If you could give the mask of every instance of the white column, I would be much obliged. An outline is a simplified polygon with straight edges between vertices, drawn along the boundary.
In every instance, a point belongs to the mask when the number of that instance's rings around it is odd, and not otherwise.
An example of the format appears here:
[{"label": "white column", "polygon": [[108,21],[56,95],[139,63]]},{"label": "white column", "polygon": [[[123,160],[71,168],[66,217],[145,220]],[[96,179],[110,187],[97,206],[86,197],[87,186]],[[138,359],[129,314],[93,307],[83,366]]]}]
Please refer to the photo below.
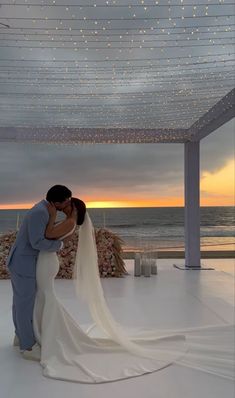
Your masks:
[{"label": "white column", "polygon": [[185,266],[194,268],[195,267],[200,267],[200,160],[199,162],[200,149],[199,142],[189,142],[185,144],[185,213]]}]

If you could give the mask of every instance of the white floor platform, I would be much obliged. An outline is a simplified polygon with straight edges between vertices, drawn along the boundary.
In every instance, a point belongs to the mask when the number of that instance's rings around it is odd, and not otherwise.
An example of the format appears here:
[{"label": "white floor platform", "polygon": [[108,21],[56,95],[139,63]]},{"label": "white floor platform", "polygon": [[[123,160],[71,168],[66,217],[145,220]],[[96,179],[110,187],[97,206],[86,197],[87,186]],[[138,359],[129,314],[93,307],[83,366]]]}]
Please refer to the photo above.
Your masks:
[{"label": "white floor platform", "polygon": [[[158,275],[150,278],[141,277],[136,279],[133,275],[133,260],[127,260],[126,264],[130,275],[120,279],[106,279],[102,281],[106,297],[113,314],[118,321],[127,326],[140,326],[148,328],[152,327],[164,329],[189,327],[230,323],[234,321],[234,260],[204,260],[203,264],[216,267],[216,271],[183,271],[173,268],[172,263],[182,264],[183,260],[158,260]],[[42,376],[39,364],[22,359],[17,350],[11,346],[13,334],[13,327],[11,317],[11,287],[9,281],[0,281],[0,398],[7,398],[100,398],[135,398],[234,398],[235,387],[233,382],[200,371],[173,365],[163,370],[136,378],[112,383],[96,385],[89,385],[59,381],[48,379]],[[88,324],[90,320],[86,308],[80,305],[76,301],[71,281],[57,280],[56,285],[57,294],[63,303],[75,318],[82,324]]]}]

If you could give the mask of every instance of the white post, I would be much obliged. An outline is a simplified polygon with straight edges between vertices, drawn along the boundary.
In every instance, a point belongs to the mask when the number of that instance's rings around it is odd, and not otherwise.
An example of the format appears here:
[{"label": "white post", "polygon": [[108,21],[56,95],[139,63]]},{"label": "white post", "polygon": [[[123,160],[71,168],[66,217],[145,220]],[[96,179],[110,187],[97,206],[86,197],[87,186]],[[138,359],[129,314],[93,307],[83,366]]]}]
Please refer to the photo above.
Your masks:
[{"label": "white post", "polygon": [[185,267],[196,268],[200,267],[200,163],[199,159],[200,155],[200,150],[199,142],[191,142],[185,143]]}]

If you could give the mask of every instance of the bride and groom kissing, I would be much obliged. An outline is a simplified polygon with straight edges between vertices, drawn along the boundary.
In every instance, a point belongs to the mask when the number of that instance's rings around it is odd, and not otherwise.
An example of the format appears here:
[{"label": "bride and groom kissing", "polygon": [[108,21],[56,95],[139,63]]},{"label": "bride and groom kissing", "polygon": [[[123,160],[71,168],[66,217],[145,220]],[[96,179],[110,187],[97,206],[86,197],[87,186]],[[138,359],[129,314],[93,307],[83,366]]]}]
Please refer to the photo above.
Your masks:
[{"label": "bride and groom kissing", "polygon": [[[96,243],[93,226],[84,202],[76,198],[72,198],[72,193],[67,187],[60,185],[54,185],[47,193],[46,198],[34,206],[26,215],[20,228],[7,260],[7,264],[10,274],[13,293],[12,313],[15,330],[14,346],[18,346],[23,358],[40,362],[44,376],[61,380],[90,383],[101,383],[138,376],[164,367],[175,358],[175,349],[170,355],[168,349],[164,355],[161,350],[169,346],[170,340],[159,339],[156,333],[131,337],[127,335],[122,327],[114,320],[105,300],[99,275]],[[66,239],[70,239],[79,224],[79,236],[73,275],[75,290],[79,298],[85,300],[94,323],[86,330],[76,322],[58,298],[54,286],[54,280],[59,270],[58,251],[62,250]],[[176,336],[177,352],[181,352],[184,345],[184,339]],[[56,223],[56,217],[57,211],[63,211],[66,216],[64,221]],[[173,335],[173,344],[175,339]]]},{"label": "bride and groom kissing", "polygon": [[[174,363],[199,369],[228,378],[233,378],[233,370],[231,358],[231,348],[234,338],[233,325],[212,326],[173,331],[153,330],[140,331],[126,330],[114,319],[105,299],[98,269],[97,251],[93,226],[83,201],[72,197],[71,191],[65,186],[55,185],[47,192],[46,199],[37,204],[27,213],[18,233],[7,260],[13,291],[13,299],[12,312],[15,331],[14,345],[19,347],[23,358],[40,362],[43,375],[50,378],[83,383],[104,383],[139,376],[165,368]],[[63,249],[64,242],[72,236],[78,224],[79,226],[79,238],[74,266],[73,279],[78,300],[72,300],[79,315],[81,310],[80,299],[85,300],[94,323],[87,326],[78,323],[58,298],[54,286],[54,280],[59,270],[59,264],[57,252]],[[64,221],[56,223],[56,211],[63,211],[66,216]],[[220,356],[216,355],[218,345],[220,349]]]},{"label": "bride and groom kissing", "polygon": [[[93,226],[83,201],[72,197],[72,193],[67,187],[60,185],[55,185],[47,191],[46,199],[41,201],[28,211],[20,228],[7,260],[7,264],[10,274],[13,293],[12,313],[15,330],[14,346],[18,346],[24,359],[39,361],[42,367],[44,376],[69,381],[92,383],[97,383],[118,380],[136,376],[153,371],[165,365],[166,358],[154,360],[150,341],[154,342],[157,338],[148,337],[139,344],[129,339],[120,326],[113,318],[105,301],[99,275],[96,244]],[[66,239],[70,239],[79,224],[79,237],[74,269],[75,290],[79,297],[85,299],[95,324],[90,327],[85,331],[72,317],[57,297],[54,287],[54,280],[59,270],[58,251],[62,250]],[[57,210],[65,213],[66,217],[64,221],[56,223]],[[94,331],[98,326],[98,336],[91,336]]]},{"label": "bride and groom kissing", "polygon": [[[27,214],[18,232],[17,237],[8,257],[7,264],[10,274],[13,292],[13,299],[12,312],[15,331],[14,345],[20,348],[22,355],[25,359],[40,361],[41,357],[40,347],[36,339],[33,324],[33,314],[37,300],[37,283],[36,276],[37,262],[40,261],[40,253],[55,253],[62,249],[66,240],[70,239],[75,229],[77,224],[82,224],[85,215],[86,209],[85,203],[76,198],[72,198],[72,193],[67,187],[60,185],[54,185],[47,193],[46,198],[34,206]],[[64,221],[56,224],[56,219],[57,211],[61,211],[65,213],[66,217]]]}]

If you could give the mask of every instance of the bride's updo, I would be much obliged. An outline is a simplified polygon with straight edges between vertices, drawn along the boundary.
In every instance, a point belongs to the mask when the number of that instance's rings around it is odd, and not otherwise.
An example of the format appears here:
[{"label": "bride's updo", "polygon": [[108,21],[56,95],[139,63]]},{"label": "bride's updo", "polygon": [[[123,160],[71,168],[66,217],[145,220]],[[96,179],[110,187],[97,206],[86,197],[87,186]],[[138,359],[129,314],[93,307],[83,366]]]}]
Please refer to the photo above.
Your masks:
[{"label": "bride's updo", "polygon": [[81,225],[83,224],[86,212],[86,207],[85,203],[81,200],[77,198],[72,197],[71,200],[71,204],[75,206],[77,210],[77,225]]}]

